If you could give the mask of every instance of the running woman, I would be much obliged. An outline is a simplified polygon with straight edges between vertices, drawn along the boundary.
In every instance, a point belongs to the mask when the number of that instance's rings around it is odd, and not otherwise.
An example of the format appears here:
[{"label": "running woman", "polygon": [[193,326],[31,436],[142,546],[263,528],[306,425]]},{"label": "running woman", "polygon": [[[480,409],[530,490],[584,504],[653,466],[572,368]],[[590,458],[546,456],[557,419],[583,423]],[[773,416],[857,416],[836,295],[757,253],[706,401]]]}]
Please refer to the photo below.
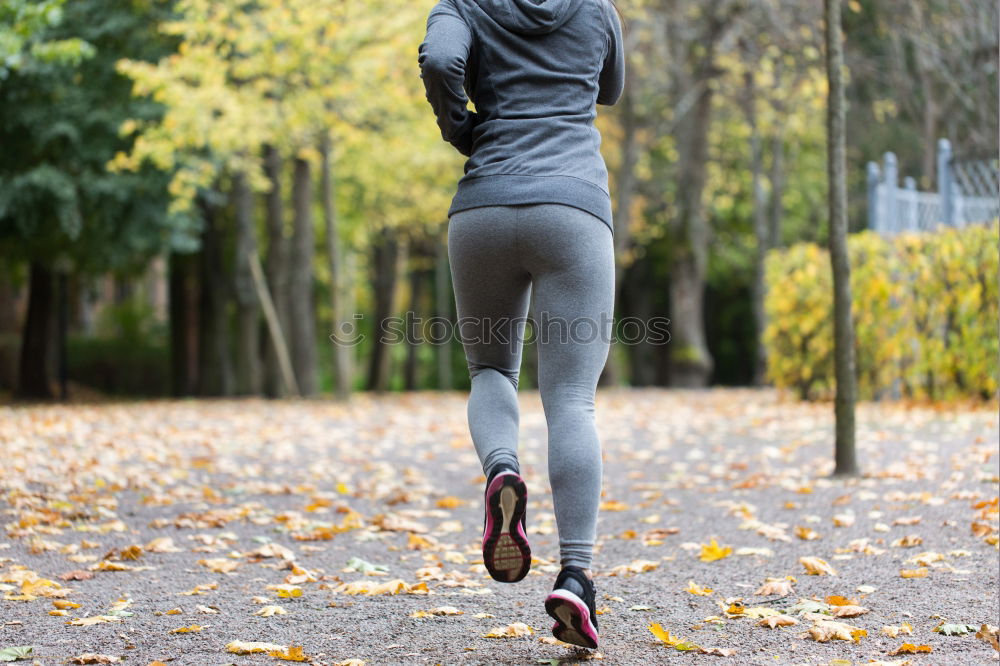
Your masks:
[{"label": "running woman", "polygon": [[601,450],[594,423],[594,401],[597,382],[608,355],[612,324],[614,285],[613,223],[606,166],[599,150],[602,137],[594,126],[596,104],[613,105],[625,85],[621,24],[612,0],[440,0],[429,14],[426,37],[419,49],[421,76],[443,138],[468,159],[449,212],[448,244],[459,326],[471,378],[468,417],[471,435],[486,475],[483,551],[485,566],[496,581],[513,583],[525,578],[532,558],[525,527],[527,493],[517,458],[519,420],[517,390],[524,328],[532,290],[538,319],[538,383],[548,428],[548,469],[559,536],[561,568],[544,608],[556,621],[552,631],[559,640],[590,648],[598,646],[598,628],[591,568],[602,475]]}]

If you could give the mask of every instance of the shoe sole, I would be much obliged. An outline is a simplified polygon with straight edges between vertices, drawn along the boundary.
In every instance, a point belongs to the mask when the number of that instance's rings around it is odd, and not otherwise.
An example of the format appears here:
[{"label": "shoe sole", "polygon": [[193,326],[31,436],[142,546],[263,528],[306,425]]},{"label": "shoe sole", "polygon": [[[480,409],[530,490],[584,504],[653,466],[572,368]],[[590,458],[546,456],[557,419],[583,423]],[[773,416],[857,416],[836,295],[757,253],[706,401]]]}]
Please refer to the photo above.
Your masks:
[{"label": "shoe sole", "polygon": [[558,589],[550,593],[545,602],[545,610],[556,622],[552,628],[553,635],[560,641],[587,648],[594,649],[598,648],[598,633],[590,619],[590,611],[585,602],[576,595],[566,590]]},{"label": "shoe sole", "polygon": [[523,479],[515,472],[503,472],[494,477],[486,492],[486,520],[483,542],[483,555],[484,563],[492,578],[499,582],[513,583],[522,580],[530,569],[531,551],[521,523],[526,511],[527,493]]}]

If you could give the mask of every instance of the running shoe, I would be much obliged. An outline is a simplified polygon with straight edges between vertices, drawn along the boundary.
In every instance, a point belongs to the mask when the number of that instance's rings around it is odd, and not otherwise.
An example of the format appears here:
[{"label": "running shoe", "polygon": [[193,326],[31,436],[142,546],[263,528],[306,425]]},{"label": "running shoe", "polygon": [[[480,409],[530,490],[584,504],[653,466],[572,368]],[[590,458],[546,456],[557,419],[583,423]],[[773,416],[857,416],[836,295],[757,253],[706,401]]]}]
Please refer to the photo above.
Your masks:
[{"label": "running shoe", "polygon": [[598,647],[598,624],[596,614],[596,590],[593,582],[580,567],[566,566],[561,571],[556,580],[553,590],[545,600],[545,611],[556,621],[552,629],[553,634],[558,640],[583,647],[594,649]]},{"label": "running shoe", "polygon": [[530,570],[531,554],[525,530],[525,514],[527,498],[526,486],[518,472],[508,468],[499,470],[488,479],[485,495],[485,521],[483,539],[483,557],[484,563],[492,578],[498,582],[513,583],[522,580]]}]

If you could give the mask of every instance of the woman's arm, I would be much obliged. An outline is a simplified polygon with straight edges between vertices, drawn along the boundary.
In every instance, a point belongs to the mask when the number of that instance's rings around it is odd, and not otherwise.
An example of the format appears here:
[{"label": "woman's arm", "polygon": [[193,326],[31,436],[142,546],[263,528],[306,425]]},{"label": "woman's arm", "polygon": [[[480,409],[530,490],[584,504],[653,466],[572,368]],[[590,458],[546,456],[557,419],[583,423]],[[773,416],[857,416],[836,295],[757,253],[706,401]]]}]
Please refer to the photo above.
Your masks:
[{"label": "woman's arm", "polygon": [[609,41],[608,50],[598,82],[599,88],[597,103],[604,105],[614,105],[620,97],[623,91],[625,79],[625,58],[621,24],[617,13],[609,0],[600,0],[604,7],[605,15],[609,23]]},{"label": "woman's arm", "polygon": [[468,101],[464,90],[465,70],[472,43],[472,33],[450,0],[441,0],[428,15],[426,38],[419,48],[419,63],[427,97],[434,111],[443,139],[449,142],[465,156],[470,156],[472,151],[472,131],[478,121],[477,114],[468,110],[467,105]]}]

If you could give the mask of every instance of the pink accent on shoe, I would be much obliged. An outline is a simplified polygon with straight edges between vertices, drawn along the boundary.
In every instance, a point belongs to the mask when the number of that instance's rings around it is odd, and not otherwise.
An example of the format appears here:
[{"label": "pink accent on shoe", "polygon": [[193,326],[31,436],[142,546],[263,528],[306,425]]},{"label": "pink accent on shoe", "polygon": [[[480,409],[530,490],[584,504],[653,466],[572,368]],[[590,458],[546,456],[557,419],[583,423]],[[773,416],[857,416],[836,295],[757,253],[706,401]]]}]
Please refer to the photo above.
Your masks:
[{"label": "pink accent on shoe", "polygon": [[558,589],[552,591],[546,599],[545,606],[547,613],[557,620],[552,629],[553,635],[558,639],[569,643],[593,649],[598,646],[599,639],[598,634],[590,619],[590,611],[585,602],[573,593],[566,590]]}]

